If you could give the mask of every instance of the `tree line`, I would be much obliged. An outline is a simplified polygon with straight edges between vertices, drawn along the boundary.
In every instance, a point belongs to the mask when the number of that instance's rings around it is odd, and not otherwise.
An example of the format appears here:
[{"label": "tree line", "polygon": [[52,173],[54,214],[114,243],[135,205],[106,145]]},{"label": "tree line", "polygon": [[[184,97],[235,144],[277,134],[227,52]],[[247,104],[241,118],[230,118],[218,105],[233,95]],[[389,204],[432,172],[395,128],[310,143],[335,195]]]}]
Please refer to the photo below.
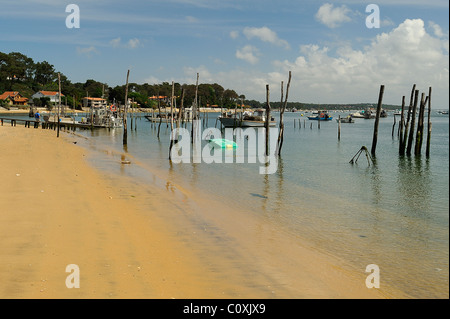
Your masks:
[{"label": "tree line", "polygon": [[[58,91],[58,72],[53,65],[46,61],[36,62],[31,58],[19,52],[4,53],[0,51],[0,94],[6,91],[18,91],[21,95],[30,99],[33,94],[41,90],[52,91]],[[107,84],[89,78],[85,83],[72,83],[68,77],[60,72],[61,90],[65,97],[62,102],[80,109],[83,97],[103,97],[110,103],[118,103],[123,105],[125,101],[125,84],[112,87]],[[198,84],[198,100],[200,106],[214,105],[226,108],[233,108],[240,99],[244,99],[245,95],[240,95],[231,89],[226,89],[217,83],[207,84]],[[128,97],[143,108],[158,108],[158,100],[148,99],[153,96],[165,96],[170,97],[172,93],[172,83],[165,82],[158,84],[147,84],[129,83],[129,90]],[[176,98],[176,104],[180,106],[182,89],[184,93],[184,105],[189,106],[193,104],[195,97],[196,84],[186,84],[174,83],[174,94]],[[160,101],[161,106],[165,106],[166,101]],[[46,102],[44,101],[32,101],[37,104]]]}]

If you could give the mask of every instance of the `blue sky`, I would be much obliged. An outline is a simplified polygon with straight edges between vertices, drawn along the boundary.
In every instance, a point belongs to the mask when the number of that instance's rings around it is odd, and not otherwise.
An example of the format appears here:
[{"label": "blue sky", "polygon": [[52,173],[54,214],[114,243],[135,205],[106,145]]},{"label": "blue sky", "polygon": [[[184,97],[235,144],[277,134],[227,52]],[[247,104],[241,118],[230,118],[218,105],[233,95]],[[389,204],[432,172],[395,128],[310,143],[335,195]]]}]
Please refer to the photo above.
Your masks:
[{"label": "blue sky", "polygon": [[[19,51],[33,58],[35,62],[46,60],[75,82],[83,82],[91,78],[112,86],[124,84],[128,68],[131,82],[152,84],[162,82],[194,83],[198,71],[202,83],[218,83],[250,98],[265,101],[265,85],[270,84],[272,100],[279,100],[280,82],[287,81],[288,72],[292,70],[292,80],[289,100],[313,103],[345,103],[376,102],[380,85],[385,84],[385,103],[400,104],[403,95],[409,96],[413,83],[422,91],[428,91],[429,86],[433,87],[433,107],[438,108],[449,108],[449,4],[448,0],[338,1],[325,1],[313,0],[299,1],[162,0],[96,1],[74,0],[70,2],[53,0],[2,0],[0,15],[0,52]],[[80,28],[67,29],[65,7],[72,2],[80,7]],[[366,6],[372,2],[379,6],[381,27],[370,29],[366,27]]]}]

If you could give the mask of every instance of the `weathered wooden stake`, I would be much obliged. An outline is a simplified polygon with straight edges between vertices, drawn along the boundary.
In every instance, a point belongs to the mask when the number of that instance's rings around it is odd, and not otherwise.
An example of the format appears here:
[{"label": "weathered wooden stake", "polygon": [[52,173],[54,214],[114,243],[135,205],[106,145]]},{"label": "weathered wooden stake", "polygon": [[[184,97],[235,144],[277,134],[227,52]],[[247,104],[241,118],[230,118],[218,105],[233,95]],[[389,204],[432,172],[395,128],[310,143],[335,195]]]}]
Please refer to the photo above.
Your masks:
[{"label": "weathered wooden stake", "polygon": [[161,110],[161,103],[159,93],[158,91],[158,102],[159,118],[159,123],[158,127],[157,138],[159,138],[160,134],[160,128],[162,123]]},{"label": "weathered wooden stake", "polygon": [[412,109],[414,101],[413,101],[415,90],[416,84],[414,84],[412,89],[410,97],[410,101],[408,109],[407,118],[404,135],[403,138],[402,143],[402,147],[400,151],[400,155],[404,155],[405,153],[407,142],[407,137],[408,139],[410,121]]},{"label": "weathered wooden stake", "polygon": [[381,85],[380,88],[376,115],[374,127],[374,131],[372,144],[371,153],[374,158],[375,156],[376,148],[377,144],[378,130],[380,114],[381,114],[382,102],[384,91],[384,85]]},{"label": "weathered wooden stake", "polygon": [[431,132],[432,128],[431,117],[431,95],[432,89],[433,88],[429,87],[428,98],[428,117],[427,130],[428,128],[427,137],[426,154],[426,158],[430,156],[430,148]]},{"label": "weathered wooden stake", "polygon": [[198,87],[199,73],[197,73],[196,87],[195,92],[195,97],[192,109],[192,117],[191,136],[191,144],[193,143],[194,137],[194,126],[196,126],[196,121],[195,121],[197,118],[197,103]]},{"label": "weathered wooden stake", "polygon": [[123,145],[127,145],[127,120],[128,102],[128,86],[129,72],[130,72],[128,69],[127,73],[126,84],[125,97],[125,101],[123,119]]},{"label": "weathered wooden stake", "polygon": [[406,153],[409,157],[411,154],[412,144],[414,132],[415,124],[416,113],[417,109],[418,97],[419,92],[417,89],[415,92],[414,99],[414,103],[411,116],[411,124],[409,132],[408,143]]},{"label": "weathered wooden stake", "polygon": [[418,122],[416,135],[415,148],[414,153],[416,156],[421,154],[422,143],[423,139],[424,116],[424,114],[425,106],[428,100],[428,96],[426,99],[425,97],[425,93],[422,93],[419,111]]},{"label": "weathered wooden stake", "polygon": [[58,73],[58,78],[59,94],[58,92],[59,98],[58,110],[57,123],[57,137],[59,137],[60,125],[60,118],[61,100],[61,86],[60,77],[60,73]]},{"label": "weathered wooden stake", "polygon": [[267,83],[266,88],[266,112],[265,131],[265,155],[268,156],[269,156],[269,133],[270,113],[270,99],[269,101],[270,95],[269,86]]},{"label": "weathered wooden stake", "polygon": [[404,154],[404,148],[403,146],[404,142],[403,138],[404,122],[404,116],[405,100],[405,96],[402,97],[402,102],[401,117],[399,127],[399,154],[402,155],[402,148]]},{"label": "weathered wooden stake", "polygon": [[[287,103],[290,85],[291,79],[291,71],[289,71],[289,76],[287,85],[286,94],[285,100],[283,105],[283,80],[281,83],[281,100],[280,107],[282,107],[280,114],[280,128],[277,145],[277,155],[280,156],[281,154],[281,149],[283,144],[284,136],[284,128],[283,115],[285,110],[287,106]],[[294,118],[294,122],[295,124],[295,120]],[[270,117],[269,120],[270,122]]]},{"label": "weathered wooden stake", "polygon": [[394,121],[392,129],[392,138],[394,138],[394,132],[396,124],[396,116],[394,113]]},{"label": "weathered wooden stake", "polygon": [[341,130],[341,117],[339,114],[338,123],[338,139],[340,142]]}]

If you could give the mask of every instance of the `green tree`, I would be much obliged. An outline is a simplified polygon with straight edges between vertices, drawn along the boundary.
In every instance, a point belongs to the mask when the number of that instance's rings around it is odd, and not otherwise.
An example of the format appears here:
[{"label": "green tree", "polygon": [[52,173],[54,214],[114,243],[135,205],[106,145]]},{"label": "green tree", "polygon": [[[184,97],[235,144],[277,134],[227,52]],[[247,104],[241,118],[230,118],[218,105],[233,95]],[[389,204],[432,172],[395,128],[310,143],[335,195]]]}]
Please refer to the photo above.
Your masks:
[{"label": "green tree", "polygon": [[42,85],[45,85],[51,82],[53,82],[57,80],[57,75],[54,69],[54,66],[45,61],[42,62],[37,62],[35,65],[34,77],[34,81]]}]

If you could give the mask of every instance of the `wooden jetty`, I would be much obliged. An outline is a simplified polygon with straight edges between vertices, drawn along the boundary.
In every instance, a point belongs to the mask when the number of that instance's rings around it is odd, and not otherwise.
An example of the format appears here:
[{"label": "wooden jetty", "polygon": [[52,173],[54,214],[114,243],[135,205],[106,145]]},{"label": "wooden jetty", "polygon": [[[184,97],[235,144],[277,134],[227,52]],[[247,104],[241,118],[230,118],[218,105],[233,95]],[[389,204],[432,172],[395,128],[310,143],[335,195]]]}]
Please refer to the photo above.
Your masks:
[{"label": "wooden jetty", "polygon": [[[34,119],[29,119],[23,118],[21,119],[5,117],[0,117],[0,123],[2,127],[5,122],[10,122],[11,126],[17,126],[17,123],[24,123],[24,127],[31,128],[29,127],[37,128],[41,127],[43,129],[57,129],[58,123],[53,121],[38,121]],[[81,129],[102,128],[106,128],[101,125],[94,125],[76,122],[74,123],[62,121],[59,123],[59,127],[67,130],[71,130],[75,131],[77,128]]]}]

